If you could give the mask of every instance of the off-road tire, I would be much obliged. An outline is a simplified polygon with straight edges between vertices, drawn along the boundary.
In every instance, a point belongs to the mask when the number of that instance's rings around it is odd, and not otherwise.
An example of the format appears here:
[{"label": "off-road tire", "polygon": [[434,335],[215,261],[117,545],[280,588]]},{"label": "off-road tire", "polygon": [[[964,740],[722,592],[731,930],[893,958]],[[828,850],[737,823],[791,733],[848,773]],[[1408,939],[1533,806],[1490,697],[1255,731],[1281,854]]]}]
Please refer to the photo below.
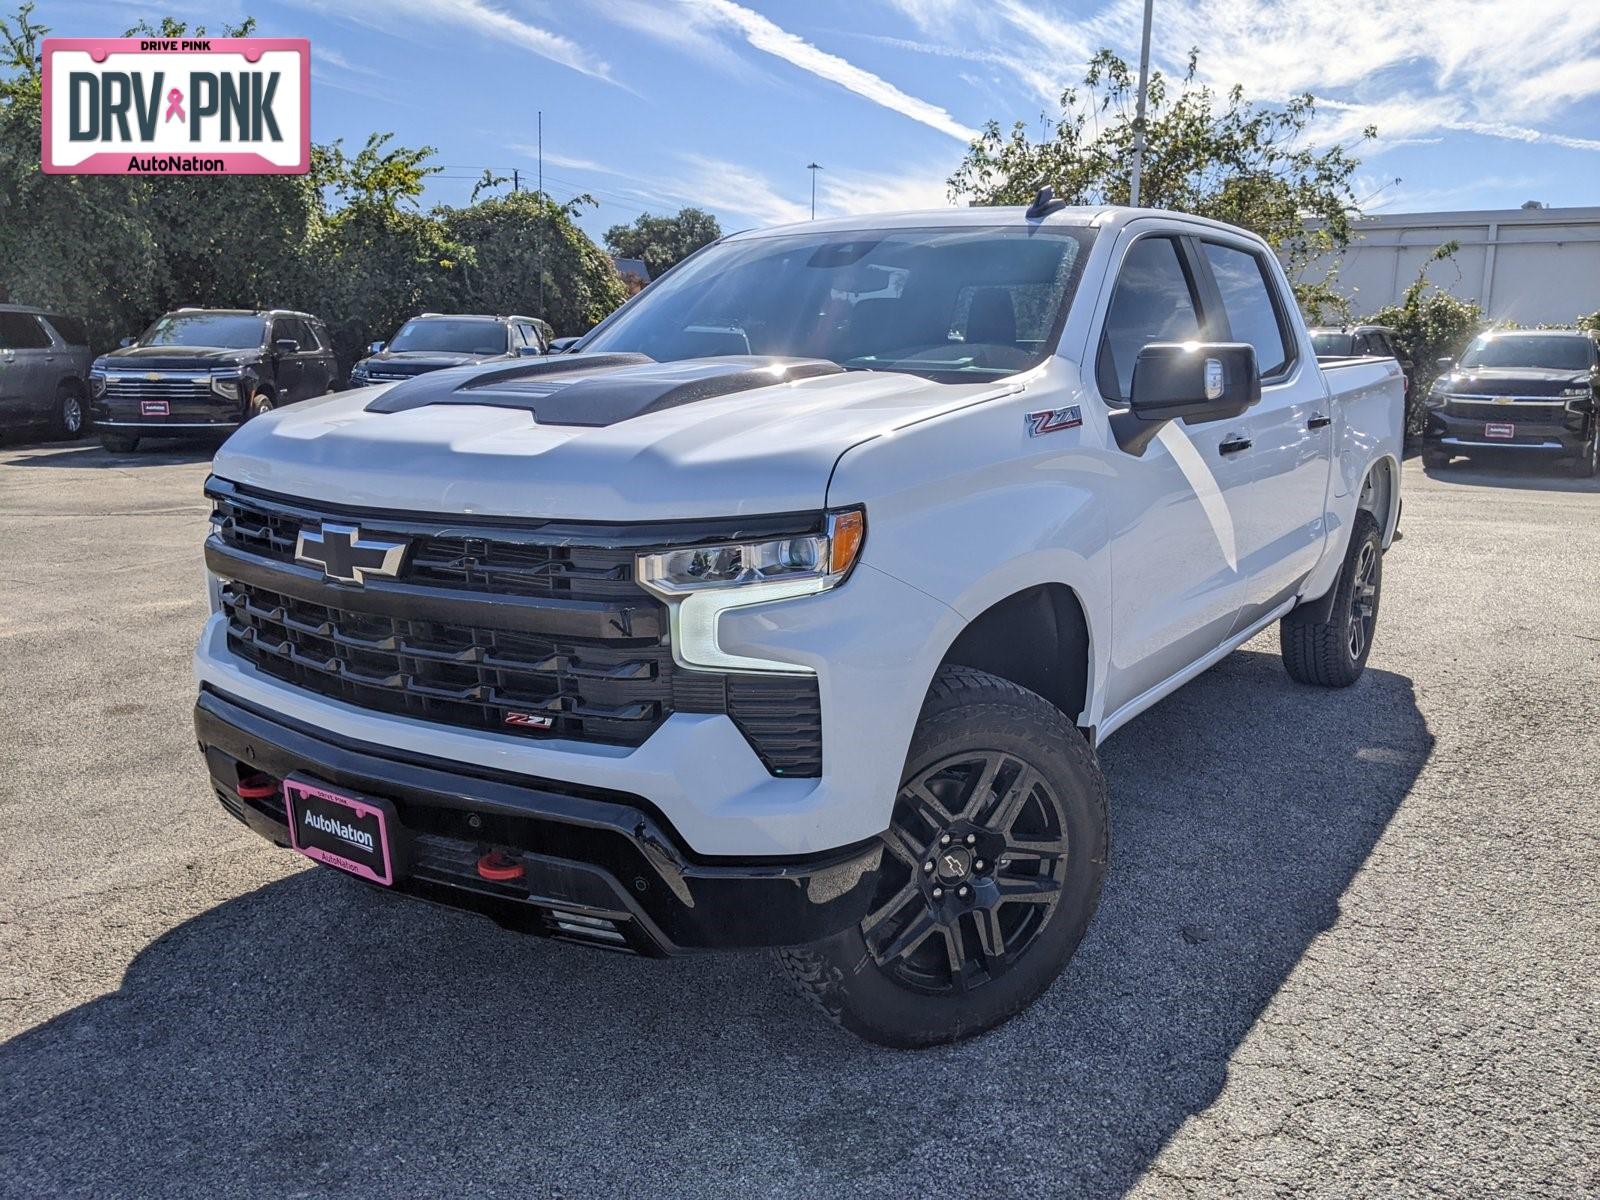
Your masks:
[{"label": "off-road tire", "polygon": [[102,430],[99,437],[102,447],[110,453],[130,453],[137,449],[140,442],[140,435],[119,433]]},{"label": "off-road tire", "polygon": [[1422,454],[1423,464],[1426,470],[1443,470],[1449,465],[1451,457],[1448,453],[1434,450],[1424,450]]},{"label": "off-road tire", "polygon": [[257,393],[251,397],[246,406],[245,421],[253,420],[274,411],[275,403],[272,397],[264,393]]},{"label": "off-road tire", "polygon": [[[991,1030],[1029,1006],[1060,974],[1079,945],[1097,905],[1110,849],[1105,785],[1093,749],[1062,712],[1035,693],[986,672],[964,667],[942,667],[930,688],[910,748],[903,778],[907,785],[941,763],[975,753],[994,752],[1038,771],[1042,786],[1027,803],[1057,817],[1064,840],[1064,873],[1054,905],[1003,971],[965,989],[936,992],[915,989],[875,960],[860,925],[810,947],[780,951],[778,957],[801,992],[831,1020],[867,1041],[898,1048],[925,1047],[966,1038]],[[997,873],[1005,858],[992,865]]]},{"label": "off-road tire", "polygon": [[1592,478],[1600,473],[1600,421],[1590,437],[1573,461],[1572,470],[1575,476],[1583,479]]},{"label": "off-road tire", "polygon": [[[1298,682],[1326,687],[1346,687],[1352,685],[1362,673],[1370,653],[1381,596],[1382,553],[1381,536],[1376,518],[1366,510],[1356,511],[1346,557],[1338,579],[1330,619],[1325,622],[1314,620],[1314,604],[1293,610],[1280,621],[1280,650],[1287,673]],[[1357,603],[1370,601],[1371,612],[1358,653],[1352,651],[1352,624],[1361,618]],[[1368,562],[1374,591],[1366,598],[1357,594],[1365,589],[1356,578],[1363,561]],[[1370,551],[1370,559],[1363,558]]]}]

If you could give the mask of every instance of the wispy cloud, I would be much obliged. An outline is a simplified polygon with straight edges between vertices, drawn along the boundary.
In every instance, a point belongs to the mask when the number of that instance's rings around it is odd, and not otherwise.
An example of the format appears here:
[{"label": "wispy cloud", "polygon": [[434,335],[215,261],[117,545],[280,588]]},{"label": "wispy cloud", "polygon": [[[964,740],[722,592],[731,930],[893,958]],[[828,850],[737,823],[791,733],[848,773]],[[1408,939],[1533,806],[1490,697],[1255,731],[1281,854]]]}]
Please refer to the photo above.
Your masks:
[{"label": "wispy cloud", "polygon": [[[1564,106],[1600,95],[1600,8],[1590,0],[1530,0],[1508,5],[1496,0],[1434,0],[1420,9],[1414,0],[1368,0],[1356,21],[1342,5],[1308,5],[1297,0],[1162,0],[1155,32],[1154,58],[1169,74],[1181,70],[1190,48],[1198,49],[1202,79],[1221,88],[1242,82],[1252,97],[1278,101],[1309,90],[1325,103],[1316,137],[1325,143],[1350,140],[1370,121],[1390,145],[1435,134],[1472,134],[1590,151],[1600,148],[1586,132],[1559,129]],[[894,39],[904,50],[984,61],[994,54],[1034,98],[1049,101],[1061,85],[1076,82],[1086,55],[1105,45],[1132,59],[1138,50],[1144,0],[1106,0],[1093,8],[1051,0],[995,0],[979,6],[950,0],[889,0],[919,31],[918,40]]]},{"label": "wispy cloud", "polygon": [[682,157],[689,170],[679,178],[659,180],[655,186],[659,192],[703,207],[749,217],[761,225],[785,224],[805,220],[809,215],[809,207],[780,193],[767,177],[749,167],[701,155],[686,155]]},{"label": "wispy cloud", "polygon": [[570,38],[534,24],[484,0],[386,0],[380,5],[348,5],[330,0],[292,0],[301,6],[414,40],[417,26],[456,26],[495,42],[519,48],[579,73],[631,91],[612,76],[609,65]]},{"label": "wispy cloud", "polygon": [[700,17],[737,33],[753,48],[780,59],[801,70],[835,84],[867,100],[965,143],[978,135],[977,131],[959,122],[944,108],[910,95],[883,78],[832,53],[826,52],[783,28],[761,14],[730,0],[693,0],[688,7]]}]

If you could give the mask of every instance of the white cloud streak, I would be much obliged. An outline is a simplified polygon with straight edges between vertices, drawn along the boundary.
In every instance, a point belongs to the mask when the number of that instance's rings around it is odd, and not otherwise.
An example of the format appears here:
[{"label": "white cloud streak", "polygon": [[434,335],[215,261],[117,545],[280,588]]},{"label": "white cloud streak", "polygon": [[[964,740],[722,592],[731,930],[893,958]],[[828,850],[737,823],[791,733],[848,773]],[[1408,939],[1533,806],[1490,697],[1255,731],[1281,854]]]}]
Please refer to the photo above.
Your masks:
[{"label": "white cloud streak", "polygon": [[751,47],[785,61],[803,71],[833,83],[869,101],[963,142],[976,138],[977,131],[958,122],[947,110],[908,94],[887,81],[841,57],[822,50],[781,27],[763,15],[730,0],[695,0],[694,6],[700,13],[736,31]]}]

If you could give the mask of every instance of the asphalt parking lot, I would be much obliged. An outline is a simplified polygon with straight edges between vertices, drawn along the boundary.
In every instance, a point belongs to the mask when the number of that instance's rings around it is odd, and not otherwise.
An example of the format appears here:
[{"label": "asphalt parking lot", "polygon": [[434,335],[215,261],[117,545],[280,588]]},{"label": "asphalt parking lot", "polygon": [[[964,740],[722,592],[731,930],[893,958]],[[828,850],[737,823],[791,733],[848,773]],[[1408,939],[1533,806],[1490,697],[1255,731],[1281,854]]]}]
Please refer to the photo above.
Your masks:
[{"label": "asphalt parking lot", "polygon": [[1275,633],[1256,640],[1113,738],[1102,753],[1112,793],[1113,863],[1100,913],[1070,971],[1035,1008],[986,1039],[925,1053],[868,1048],[818,1020],[762,956],[647,962],[515,937],[486,922],[385,896],[257,840],[211,799],[191,737],[188,653],[204,613],[201,559],[207,447],[114,457],[87,445],[0,448],[0,1195],[835,1195],[1576,1195],[1600,1192],[1600,485],[1527,469],[1406,466],[1404,535],[1388,556],[1377,644],[1367,676],[1347,693],[1296,688],[1280,670]]}]

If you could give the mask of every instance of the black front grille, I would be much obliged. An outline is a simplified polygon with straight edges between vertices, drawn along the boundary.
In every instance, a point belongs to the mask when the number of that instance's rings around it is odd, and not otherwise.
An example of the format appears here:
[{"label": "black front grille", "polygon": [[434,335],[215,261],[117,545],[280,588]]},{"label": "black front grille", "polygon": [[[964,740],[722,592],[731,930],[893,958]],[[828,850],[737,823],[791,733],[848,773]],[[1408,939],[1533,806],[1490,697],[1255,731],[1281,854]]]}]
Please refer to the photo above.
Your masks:
[{"label": "black front grille", "polygon": [[670,687],[661,666],[671,661],[669,648],[658,642],[569,643],[517,632],[391,617],[308,602],[233,580],[223,587],[223,604],[229,616],[229,643],[235,652],[286,682],[363,707],[452,724],[638,745],[657,727],[669,709]]},{"label": "black front grille", "polygon": [[667,635],[655,636],[650,622],[651,636],[633,636],[620,624],[595,637],[541,632],[540,599],[556,604],[572,601],[604,601],[638,608],[664,607],[633,579],[634,556],[652,543],[616,529],[594,529],[583,545],[566,532],[541,538],[540,527],[458,527],[444,519],[354,516],[251,495],[222,484],[214,489],[213,534],[224,547],[270,563],[293,564],[299,530],[329,520],[359,523],[364,535],[410,540],[398,583],[487,611],[483,601],[513,596],[521,619],[513,629],[430,610],[427,619],[392,615],[393,607],[373,604],[372,588],[307,586],[303,578],[251,571],[252,579],[226,578],[222,591],[230,649],[265,673],[301,688],[361,707],[432,721],[536,738],[552,737],[632,746],[640,744],[674,712],[727,713],[774,775],[813,777],[821,773],[820,703],[816,677],[702,672],[676,667]]}]

